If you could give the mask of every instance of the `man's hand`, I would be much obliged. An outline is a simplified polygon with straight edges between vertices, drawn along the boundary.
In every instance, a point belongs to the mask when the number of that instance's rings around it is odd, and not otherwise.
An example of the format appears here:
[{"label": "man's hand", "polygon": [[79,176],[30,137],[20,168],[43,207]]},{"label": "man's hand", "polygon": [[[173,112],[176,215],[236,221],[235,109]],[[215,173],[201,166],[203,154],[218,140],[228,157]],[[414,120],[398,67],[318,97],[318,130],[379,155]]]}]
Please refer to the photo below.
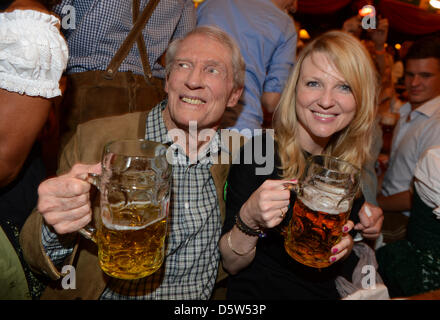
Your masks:
[{"label": "man's hand", "polygon": [[387,19],[379,19],[378,24],[376,29],[369,29],[369,34],[372,41],[374,42],[376,51],[377,50],[383,50],[385,44],[387,40],[389,27],[389,23]]},{"label": "man's hand", "polygon": [[38,189],[39,198],[37,208],[42,215],[46,223],[54,228],[58,234],[63,234],[75,232],[87,225],[91,221],[92,213],[89,197],[89,193],[91,185],[85,181],[88,173],[95,173],[99,174],[101,171],[101,164],[89,165],[77,164],[72,167],[71,171],[64,175],[55,178],[49,179],[41,183]]},{"label": "man's hand", "polygon": [[384,217],[383,212],[381,208],[373,205],[370,203],[364,203],[359,213],[360,222],[355,225],[354,229],[360,231],[363,237],[367,239],[373,239],[373,240],[378,238],[381,232]]},{"label": "man's hand", "polygon": [[361,20],[362,18],[358,15],[356,15],[346,20],[343,25],[342,30],[346,32],[350,33],[356,37],[358,37],[359,38],[362,32]]}]

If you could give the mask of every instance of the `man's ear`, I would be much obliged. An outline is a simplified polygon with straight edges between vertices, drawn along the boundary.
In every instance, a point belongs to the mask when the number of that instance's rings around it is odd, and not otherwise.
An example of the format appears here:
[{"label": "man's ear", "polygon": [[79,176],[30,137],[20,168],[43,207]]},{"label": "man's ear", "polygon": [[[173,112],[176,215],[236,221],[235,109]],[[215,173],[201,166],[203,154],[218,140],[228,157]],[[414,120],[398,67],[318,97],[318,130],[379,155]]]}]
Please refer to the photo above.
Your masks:
[{"label": "man's ear", "polygon": [[168,94],[168,76],[166,76],[165,81],[164,91]]},{"label": "man's ear", "polygon": [[235,107],[237,104],[243,92],[244,87],[239,88],[234,88],[229,98],[228,102],[226,106],[229,107]]}]

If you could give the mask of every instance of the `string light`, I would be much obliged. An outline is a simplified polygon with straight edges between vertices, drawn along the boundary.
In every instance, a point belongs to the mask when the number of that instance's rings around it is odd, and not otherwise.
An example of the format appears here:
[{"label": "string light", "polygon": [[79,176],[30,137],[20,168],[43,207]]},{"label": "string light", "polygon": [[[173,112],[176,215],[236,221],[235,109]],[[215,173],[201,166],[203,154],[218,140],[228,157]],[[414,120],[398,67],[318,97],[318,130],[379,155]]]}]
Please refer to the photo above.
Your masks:
[{"label": "string light", "polygon": [[366,17],[364,16],[370,15],[375,13],[375,10],[373,6],[369,5],[366,5],[362,7],[358,12],[361,17]]},{"label": "string light", "polygon": [[402,44],[396,43],[394,47],[395,47],[396,50],[400,50],[402,46],[400,45]]},{"label": "string light", "polygon": [[300,39],[302,39],[306,40],[310,39],[310,36],[306,29],[300,29],[299,31],[299,35]]},{"label": "string light", "polygon": [[440,1],[438,0],[430,0],[429,2],[431,6],[437,9],[440,9]]},{"label": "string light", "polygon": [[196,9],[198,5],[204,1],[205,0],[192,0],[194,4],[194,5]]}]

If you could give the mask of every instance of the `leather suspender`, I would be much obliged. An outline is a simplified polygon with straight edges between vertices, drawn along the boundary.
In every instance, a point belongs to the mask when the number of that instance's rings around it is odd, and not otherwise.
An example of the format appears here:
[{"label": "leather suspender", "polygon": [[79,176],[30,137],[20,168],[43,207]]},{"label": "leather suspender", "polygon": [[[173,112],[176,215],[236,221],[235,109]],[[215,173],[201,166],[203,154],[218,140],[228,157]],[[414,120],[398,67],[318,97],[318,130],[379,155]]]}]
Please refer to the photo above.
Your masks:
[{"label": "leather suspender", "polygon": [[[150,79],[152,78],[152,74],[149,62],[144,39],[141,32],[137,37],[136,40],[137,46],[140,53],[141,60],[143,69],[144,70],[144,74]],[[140,0],[134,0],[133,3],[133,22],[134,24],[139,15],[140,4]]]},{"label": "leather suspender", "polygon": [[128,54],[136,39],[137,44],[141,57],[143,69],[145,74],[148,79],[152,79],[152,74],[148,59],[144,40],[142,35],[142,31],[152,14],[160,0],[150,0],[138,19],[140,0],[133,0],[133,22],[136,21],[132,29],[110,62],[106,70],[105,78],[112,80],[122,62]]}]

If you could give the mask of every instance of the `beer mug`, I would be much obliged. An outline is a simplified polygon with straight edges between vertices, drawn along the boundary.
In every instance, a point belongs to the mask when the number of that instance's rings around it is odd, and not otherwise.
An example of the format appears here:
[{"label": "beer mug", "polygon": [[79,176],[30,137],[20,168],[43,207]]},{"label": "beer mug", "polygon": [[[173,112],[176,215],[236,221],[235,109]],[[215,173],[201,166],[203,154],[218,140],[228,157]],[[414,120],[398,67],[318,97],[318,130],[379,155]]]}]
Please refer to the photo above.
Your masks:
[{"label": "beer mug", "polygon": [[330,265],[331,248],[342,239],[342,226],[347,222],[355,196],[358,192],[360,180],[360,169],[347,162],[333,157],[322,155],[318,155],[308,158],[305,170],[296,187],[297,198],[294,205],[292,217],[286,230],[284,243],[286,252],[297,261],[310,267],[323,268]]},{"label": "beer mug", "polygon": [[95,219],[95,229],[89,225],[80,230],[81,234],[97,243],[99,264],[102,270],[110,276],[121,279],[138,279],[154,273],[163,263],[165,250],[164,245],[167,232],[167,219],[169,207],[171,167],[167,161],[166,156],[167,147],[159,143],[140,139],[141,140],[124,140],[108,143],[104,148],[102,159],[102,175],[90,174],[86,180],[96,186],[100,192],[100,213]]}]

